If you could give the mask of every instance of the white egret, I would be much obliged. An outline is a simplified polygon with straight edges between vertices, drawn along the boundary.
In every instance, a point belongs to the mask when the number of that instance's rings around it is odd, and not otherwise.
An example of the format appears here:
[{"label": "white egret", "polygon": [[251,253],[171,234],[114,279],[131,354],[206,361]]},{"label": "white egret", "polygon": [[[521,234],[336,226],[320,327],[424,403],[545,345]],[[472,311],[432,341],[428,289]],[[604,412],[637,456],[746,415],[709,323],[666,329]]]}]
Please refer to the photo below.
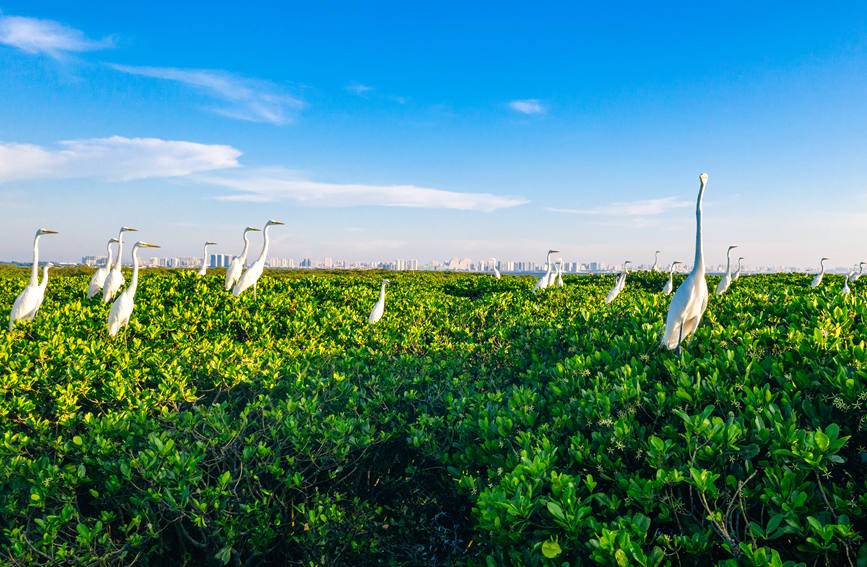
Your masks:
[{"label": "white egret", "polygon": [[57,234],[56,231],[41,228],[36,231],[34,239],[33,250],[33,262],[30,281],[23,291],[17,297],[10,312],[9,331],[13,330],[15,320],[25,320],[32,321],[37,313],[44,298],[48,275],[48,265],[44,266],[43,277],[43,281],[41,285],[38,280],[38,243],[41,236],[47,234]]},{"label": "white egret", "polygon": [[657,250],[656,252],[655,250],[655,257],[654,262],[651,268],[651,272],[657,272],[658,270],[658,257],[661,251]]},{"label": "white egret", "polygon": [[557,266],[556,287],[561,289],[564,285],[562,276],[563,260],[559,259]]},{"label": "white egret", "polygon": [[730,245],[727,251],[727,263],[726,272],[724,276],[720,281],[715,291],[716,295],[722,295],[728,288],[732,280],[731,265],[731,258],[730,254],[732,250],[738,247],[737,245]]},{"label": "white egret", "polygon": [[734,273],[732,277],[732,281],[735,281],[740,277],[742,269],[742,262],[744,259],[744,257],[739,257],[738,260],[738,264],[736,272]]},{"label": "white egret", "polygon": [[494,276],[497,280],[501,279],[501,274],[495,264],[493,267]]},{"label": "white egret", "polygon": [[264,242],[262,250],[256,261],[245,271],[241,275],[234,287],[232,292],[234,297],[238,297],[245,290],[251,286],[254,286],[254,298],[256,295],[257,282],[263,272],[269,245],[269,234],[268,229],[274,225],[282,225],[285,223],[273,220],[269,220],[265,225],[263,229]]},{"label": "white egret", "polygon": [[673,289],[673,272],[676,265],[681,264],[681,261],[674,261],[670,266],[669,273],[669,277],[667,281],[662,290],[663,295],[668,295],[672,293]]},{"label": "white egret", "polygon": [[205,242],[203,250],[203,262],[201,267],[197,273],[197,276],[205,276],[207,272],[208,259],[207,250],[209,246],[217,245],[217,242]]},{"label": "white egret", "polygon": [[548,251],[546,258],[546,271],[539,279],[534,287],[533,292],[535,294],[539,291],[547,288],[550,282],[552,272],[551,267],[550,257],[552,253],[558,253],[561,251],[552,249]]},{"label": "white egret", "polygon": [[616,278],[614,287],[610,290],[606,297],[604,301],[606,304],[610,304],[619,294],[623,288],[625,284],[626,271],[624,271]]},{"label": "white egret", "polygon": [[821,284],[825,270],[824,266],[824,262],[830,258],[824,257],[820,261],[821,271],[813,280],[811,284],[811,288],[816,288]]},{"label": "white egret", "polygon": [[371,311],[368,321],[369,324],[377,323],[381,318],[384,312],[385,298],[385,286],[391,282],[387,278],[382,282],[378,300]]},{"label": "white egret", "polygon": [[138,282],[139,264],[137,253],[139,248],[146,247],[159,248],[159,246],[138,240],[132,248],[133,270],[132,276],[130,284],[118,297],[111,306],[108,319],[108,331],[110,336],[115,336],[118,332],[120,328],[127,325],[134,307],[134,298],[136,291]]},{"label": "white egret", "polygon": [[243,232],[244,246],[241,255],[233,258],[226,272],[226,279],[225,286],[226,292],[230,290],[240,277],[246,262],[249,246],[249,240],[248,233],[251,231],[260,231],[261,229],[247,226]]},{"label": "white egret", "polygon": [[618,292],[622,291],[625,287],[626,276],[628,273],[628,265],[632,262],[629,260],[624,261],[624,271],[621,275],[617,282],[618,288],[619,286]]},{"label": "white egret", "polygon": [[89,283],[87,295],[87,298],[92,298],[99,292],[102,290],[105,280],[111,269],[113,258],[111,244],[119,241],[115,238],[111,238],[107,244],[107,256],[106,265],[99,267],[93,275]]},{"label": "white egret", "polygon": [[672,299],[666,318],[666,325],[661,343],[670,350],[680,349],[680,344],[685,337],[690,336],[690,343],[705,311],[708,301],[708,290],[705,278],[701,222],[702,216],[702,199],[708,177],[706,173],[699,176],[700,180],[700,188],[698,193],[696,209],[696,233],[695,258],[692,271],[677,289]]},{"label": "white egret", "polygon": [[850,294],[851,291],[848,284],[850,280],[851,277],[856,273],[853,269],[845,278],[844,276],[844,283],[843,287],[841,291],[841,294],[845,295]]},{"label": "white egret", "polygon": [[123,233],[129,231],[137,231],[137,229],[126,227],[121,227],[117,238],[118,242],[117,260],[107,276],[103,286],[103,302],[108,303],[116,294],[125,283],[125,279],[121,271],[122,267]]},{"label": "white egret", "polygon": [[853,273],[854,274],[849,277],[849,281],[854,283],[855,282],[860,278],[863,273],[863,269],[865,264],[867,264],[867,262],[860,262],[859,266],[859,270],[857,274]]}]

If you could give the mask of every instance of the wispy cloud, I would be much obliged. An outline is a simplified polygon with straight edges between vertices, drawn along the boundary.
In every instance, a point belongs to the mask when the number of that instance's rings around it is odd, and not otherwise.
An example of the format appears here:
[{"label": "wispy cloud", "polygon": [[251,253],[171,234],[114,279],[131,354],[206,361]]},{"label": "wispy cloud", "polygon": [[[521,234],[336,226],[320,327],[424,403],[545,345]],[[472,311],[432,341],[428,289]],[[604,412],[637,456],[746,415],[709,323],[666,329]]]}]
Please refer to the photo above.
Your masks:
[{"label": "wispy cloud", "polygon": [[348,91],[360,96],[364,95],[374,89],[374,87],[358,83],[351,83],[344,88]]},{"label": "wispy cloud", "polygon": [[615,202],[608,205],[587,209],[569,209],[549,207],[545,209],[553,212],[586,215],[625,216],[649,216],[662,214],[672,209],[690,206],[690,202],[677,200],[675,197],[667,197],[658,199],[640,200],[628,202]]},{"label": "wispy cloud", "polygon": [[55,148],[29,144],[0,142],[0,182],[16,180],[54,178],[96,178],[112,180],[131,180],[155,177],[168,177],[185,176],[193,173],[240,166],[236,160],[242,153],[228,145],[209,145],[183,141],[175,141],[152,138],[129,138],[114,136],[107,138],[81,139],[60,142]]},{"label": "wispy cloud", "polygon": [[80,30],[65,26],[55,21],[17,16],[5,16],[0,13],[0,44],[11,46],[31,54],[44,54],[59,60],[66,54],[103,49],[113,47],[113,39],[109,37],[99,40],[88,39]]},{"label": "wispy cloud", "polygon": [[244,78],[219,70],[207,70],[133,66],[109,64],[110,68],[128,74],[176,82],[190,87],[221,103],[209,109],[213,112],[236,119],[280,125],[291,123],[306,105],[302,99],[281,89],[276,85],[268,81]]},{"label": "wispy cloud", "polygon": [[326,183],[309,180],[292,171],[281,168],[239,171],[236,175],[229,174],[198,176],[198,180],[235,190],[235,194],[219,197],[223,200],[259,202],[292,201],[310,206],[323,207],[381,206],[421,208],[439,208],[490,212],[499,209],[517,206],[530,202],[523,198],[500,196],[488,193],[465,193],[407,185],[379,185]]},{"label": "wispy cloud", "polygon": [[509,108],[517,112],[527,115],[535,115],[544,113],[546,109],[541,103],[539,99],[524,99],[522,100],[513,100],[508,103]]}]

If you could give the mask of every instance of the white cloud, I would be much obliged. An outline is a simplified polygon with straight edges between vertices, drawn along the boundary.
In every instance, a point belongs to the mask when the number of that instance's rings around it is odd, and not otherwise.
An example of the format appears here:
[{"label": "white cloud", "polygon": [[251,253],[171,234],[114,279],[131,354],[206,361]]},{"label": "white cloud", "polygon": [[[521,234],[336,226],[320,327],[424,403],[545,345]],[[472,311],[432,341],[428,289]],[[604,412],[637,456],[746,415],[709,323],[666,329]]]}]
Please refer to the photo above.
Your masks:
[{"label": "white cloud", "polygon": [[239,166],[237,159],[242,153],[228,145],[211,145],[182,141],[173,141],[154,138],[129,138],[114,136],[109,138],[80,139],[61,142],[54,148],[30,144],[0,142],[0,182],[15,180],[49,178],[100,178],[112,180],[130,180],[154,177],[171,177],[188,175],[192,173]]},{"label": "white cloud", "polygon": [[628,202],[616,202],[608,205],[587,209],[575,209],[553,208],[549,207],[545,209],[554,212],[587,215],[626,216],[646,216],[662,214],[674,208],[688,207],[691,203],[684,201],[680,201],[673,197],[666,197],[666,198],[643,200],[639,200]]},{"label": "white cloud", "polygon": [[236,119],[282,125],[290,123],[306,105],[303,100],[282,90],[277,86],[267,81],[243,78],[224,71],[151,67],[143,67],[109,64],[110,68],[128,74],[177,82],[193,88],[216,100],[221,101],[221,105],[210,109],[216,113]]},{"label": "white cloud", "polygon": [[512,207],[528,203],[527,199],[501,196],[488,193],[465,193],[407,185],[378,185],[323,183],[305,179],[296,173],[282,168],[243,171],[236,175],[221,175],[199,176],[198,180],[235,190],[235,194],[219,197],[223,200],[235,201],[264,202],[292,201],[311,206],[324,207],[385,206],[419,208],[440,208],[489,212],[502,208]]},{"label": "white cloud", "polygon": [[107,48],[113,46],[113,41],[110,37],[99,40],[93,40],[88,38],[79,30],[65,26],[55,21],[16,16],[5,16],[0,13],[0,43],[17,48],[32,54],[45,54],[54,58],[62,58],[64,54],[72,52],[80,52],[96,50]]},{"label": "white cloud", "polygon": [[345,90],[352,92],[357,95],[361,96],[373,90],[372,86],[356,83],[351,83],[345,87]]},{"label": "white cloud", "polygon": [[509,102],[508,105],[511,109],[520,113],[528,115],[541,114],[545,112],[545,108],[541,103],[539,99],[526,99],[522,100],[514,100]]}]

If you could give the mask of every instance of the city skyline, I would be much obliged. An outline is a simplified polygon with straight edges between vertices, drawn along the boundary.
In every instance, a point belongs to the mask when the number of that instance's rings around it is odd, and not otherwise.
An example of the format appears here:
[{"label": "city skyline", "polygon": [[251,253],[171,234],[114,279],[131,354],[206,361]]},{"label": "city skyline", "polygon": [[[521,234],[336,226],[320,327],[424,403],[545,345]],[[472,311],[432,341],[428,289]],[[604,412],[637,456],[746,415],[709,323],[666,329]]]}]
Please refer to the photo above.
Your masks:
[{"label": "city skyline", "polygon": [[[705,201],[705,257],[718,264],[733,243],[752,266],[814,266],[823,255],[846,267],[867,259],[867,136],[867,6],[852,2],[828,6],[789,4],[660,7],[628,2],[624,10],[545,4],[530,13],[508,4],[418,6],[384,3],[373,9],[344,2],[329,7],[251,4],[233,11],[155,2],[145,7],[96,2],[86,6],[8,1],[0,5],[0,203],[0,259],[26,262],[38,226],[62,233],[43,243],[42,257],[68,262],[104,251],[105,242],[122,224],[137,227],[141,238],[161,245],[161,257],[197,256],[204,240],[218,241],[224,254],[240,253],[242,229],[275,218],[288,224],[273,230],[270,257],[337,257],[365,263],[385,258],[416,258],[422,264],[449,258],[538,258],[551,246],[577,257],[613,264],[663,250],[666,258],[692,263],[695,222],[693,210],[700,171],[710,175]],[[250,254],[257,254],[262,242],[254,238]]]}]

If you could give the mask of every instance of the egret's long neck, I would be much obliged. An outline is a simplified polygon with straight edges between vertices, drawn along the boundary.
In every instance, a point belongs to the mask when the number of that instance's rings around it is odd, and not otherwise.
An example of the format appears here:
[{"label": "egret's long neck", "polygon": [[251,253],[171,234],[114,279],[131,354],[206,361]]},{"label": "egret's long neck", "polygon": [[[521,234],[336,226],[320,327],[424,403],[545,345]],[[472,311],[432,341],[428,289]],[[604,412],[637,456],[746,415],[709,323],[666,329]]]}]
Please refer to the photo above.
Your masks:
[{"label": "egret's long neck", "polygon": [[203,249],[203,266],[207,266],[207,249],[208,245],[205,245]]},{"label": "egret's long neck", "polygon": [[381,286],[381,292],[380,290],[379,300],[380,302],[384,301],[385,297],[385,294],[386,284],[384,281]]},{"label": "egret's long neck", "polygon": [[703,275],[705,271],[703,252],[702,229],[701,221],[702,219],[702,200],[706,182],[702,181],[697,199],[696,214],[696,248],[693,272]]},{"label": "egret's long neck", "polygon": [[263,229],[264,243],[263,248],[256,262],[264,264],[269,246],[269,231],[270,225],[268,225]]},{"label": "egret's long neck", "polygon": [[729,274],[730,274],[730,262],[731,258],[730,253],[731,255],[731,249],[729,249],[727,253],[727,266],[726,273]]},{"label": "egret's long neck", "polygon": [[47,286],[48,278],[49,265],[46,264],[43,268],[43,277],[42,282],[39,286],[44,288]]},{"label": "egret's long neck", "polygon": [[128,290],[131,295],[135,294],[138,282],[139,264],[139,260],[137,255],[138,247],[134,247],[132,252],[133,264],[133,272],[131,281],[128,287]]},{"label": "egret's long neck", "polygon": [[111,268],[115,271],[120,272],[122,267],[122,257],[123,241],[122,236],[123,232],[121,231],[118,236],[118,252],[117,259],[115,265]]},{"label": "egret's long neck", "polygon": [[246,230],[243,235],[244,241],[245,243],[241,254],[239,257],[239,262],[243,265],[246,261],[248,253],[249,247],[249,234]]},{"label": "egret's long neck", "polygon": [[110,240],[107,244],[107,255],[106,270],[110,270],[112,267],[113,256],[112,251],[111,242]]},{"label": "egret's long neck", "polygon": [[33,253],[33,263],[31,272],[31,276],[30,285],[38,285],[38,246],[39,234],[34,238]]},{"label": "egret's long neck", "polygon": [[824,274],[824,259],[822,259],[821,261],[820,259],[821,273]]}]

